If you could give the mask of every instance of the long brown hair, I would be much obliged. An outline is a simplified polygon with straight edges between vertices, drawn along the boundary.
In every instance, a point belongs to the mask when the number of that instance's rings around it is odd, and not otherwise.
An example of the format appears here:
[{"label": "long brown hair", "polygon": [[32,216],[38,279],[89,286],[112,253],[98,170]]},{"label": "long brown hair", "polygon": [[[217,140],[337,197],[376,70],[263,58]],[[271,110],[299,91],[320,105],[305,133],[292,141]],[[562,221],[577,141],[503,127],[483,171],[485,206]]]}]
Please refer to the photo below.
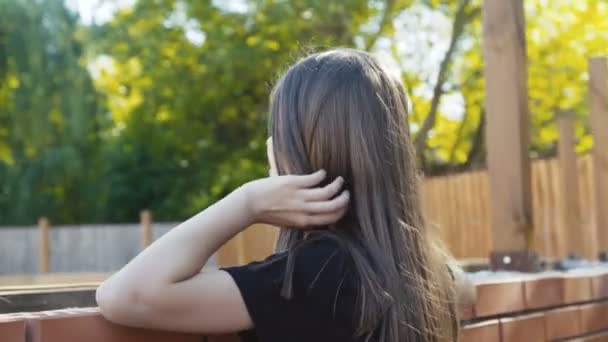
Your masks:
[{"label": "long brown hair", "polygon": [[[271,95],[271,132],[278,173],[305,174],[321,169],[327,170],[328,181],[342,175],[351,194],[351,202],[347,215],[328,229],[352,256],[358,281],[356,335],[386,341],[429,342],[456,341],[457,327],[453,304],[454,292],[447,264],[448,260],[436,238],[424,222],[418,194],[418,174],[407,121],[407,100],[401,80],[390,73],[370,54],[352,49],[337,49],[310,55],[294,64],[278,82]],[[283,228],[276,248],[290,251],[304,240],[304,231]],[[289,262],[283,289],[286,296],[290,296],[293,262]]]}]

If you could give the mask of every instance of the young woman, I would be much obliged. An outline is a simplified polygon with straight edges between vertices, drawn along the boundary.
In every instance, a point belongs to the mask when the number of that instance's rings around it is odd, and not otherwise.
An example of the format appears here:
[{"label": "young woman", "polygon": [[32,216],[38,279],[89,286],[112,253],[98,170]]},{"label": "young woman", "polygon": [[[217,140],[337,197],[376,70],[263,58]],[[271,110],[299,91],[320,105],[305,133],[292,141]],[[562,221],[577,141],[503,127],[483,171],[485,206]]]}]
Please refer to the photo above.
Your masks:
[{"label": "young woman", "polygon": [[[418,196],[416,162],[407,125],[405,92],[399,78],[390,74],[368,53],[347,49],[339,49],[311,55],[299,61],[280,79],[271,96],[271,138],[267,141],[271,176],[245,184],[220,201],[180,225],[158,240],[100,286],[97,292],[97,300],[103,315],[111,321],[131,326],[210,334],[242,331],[242,339],[262,342],[283,341],[392,341],[425,342],[455,341],[457,334],[454,271],[450,271],[449,260],[423,219]],[[261,262],[213,271],[200,271],[218,247],[254,222],[282,226],[276,254]]]}]

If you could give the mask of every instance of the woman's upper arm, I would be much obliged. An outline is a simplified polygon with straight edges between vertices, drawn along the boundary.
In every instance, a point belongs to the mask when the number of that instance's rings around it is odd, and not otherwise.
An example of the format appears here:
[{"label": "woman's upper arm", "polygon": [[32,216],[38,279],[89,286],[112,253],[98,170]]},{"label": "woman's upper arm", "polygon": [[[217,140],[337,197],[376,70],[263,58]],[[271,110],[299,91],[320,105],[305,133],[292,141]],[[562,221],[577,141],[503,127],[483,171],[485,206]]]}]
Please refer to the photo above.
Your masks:
[{"label": "woman's upper arm", "polygon": [[102,313],[110,320],[120,324],[156,329],[196,333],[210,333],[208,334],[235,332],[252,328],[253,324],[239,289],[231,276],[227,272],[219,270],[200,273],[189,279],[171,285],[161,290],[143,286],[140,290],[132,290],[133,295],[115,296],[116,300],[109,301],[114,303],[106,303],[105,311],[103,303],[99,303]]}]

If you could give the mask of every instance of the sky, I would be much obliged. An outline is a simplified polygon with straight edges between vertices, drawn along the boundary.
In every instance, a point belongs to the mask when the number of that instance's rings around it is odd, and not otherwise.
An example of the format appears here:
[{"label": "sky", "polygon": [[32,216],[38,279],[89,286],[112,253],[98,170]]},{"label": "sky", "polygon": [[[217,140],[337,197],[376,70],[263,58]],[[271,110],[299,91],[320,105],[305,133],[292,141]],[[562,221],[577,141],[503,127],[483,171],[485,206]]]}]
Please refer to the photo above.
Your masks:
[{"label": "sky", "polygon": [[[90,23],[102,24],[110,20],[117,9],[132,7],[136,0],[65,0],[66,5],[71,9],[79,13],[81,19],[84,24],[92,24]],[[216,6],[220,6],[232,11],[241,11],[246,10],[247,7],[244,0],[213,0],[213,2]]]},{"label": "sky", "polygon": [[101,24],[110,20],[117,9],[134,6],[135,0],[116,0],[112,1],[102,0],[65,0],[66,5],[71,9],[79,13],[80,16],[83,23],[88,25],[94,23]]}]

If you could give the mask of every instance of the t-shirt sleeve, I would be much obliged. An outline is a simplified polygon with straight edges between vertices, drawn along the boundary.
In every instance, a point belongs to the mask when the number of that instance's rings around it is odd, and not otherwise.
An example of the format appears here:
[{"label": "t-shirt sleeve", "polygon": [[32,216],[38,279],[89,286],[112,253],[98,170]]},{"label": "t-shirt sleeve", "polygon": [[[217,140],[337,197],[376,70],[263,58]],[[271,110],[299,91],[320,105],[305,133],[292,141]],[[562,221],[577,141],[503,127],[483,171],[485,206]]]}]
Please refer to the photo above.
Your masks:
[{"label": "t-shirt sleeve", "polygon": [[255,333],[259,340],[317,340],[321,336],[326,337],[329,332],[337,337],[352,334],[354,296],[351,267],[348,256],[335,242],[324,240],[307,242],[293,252],[294,263],[292,288],[293,292],[291,298],[285,298],[281,293],[288,262],[288,253],[276,254],[263,261],[236,267],[231,267],[222,269],[232,276],[239,289],[254,325]]}]

